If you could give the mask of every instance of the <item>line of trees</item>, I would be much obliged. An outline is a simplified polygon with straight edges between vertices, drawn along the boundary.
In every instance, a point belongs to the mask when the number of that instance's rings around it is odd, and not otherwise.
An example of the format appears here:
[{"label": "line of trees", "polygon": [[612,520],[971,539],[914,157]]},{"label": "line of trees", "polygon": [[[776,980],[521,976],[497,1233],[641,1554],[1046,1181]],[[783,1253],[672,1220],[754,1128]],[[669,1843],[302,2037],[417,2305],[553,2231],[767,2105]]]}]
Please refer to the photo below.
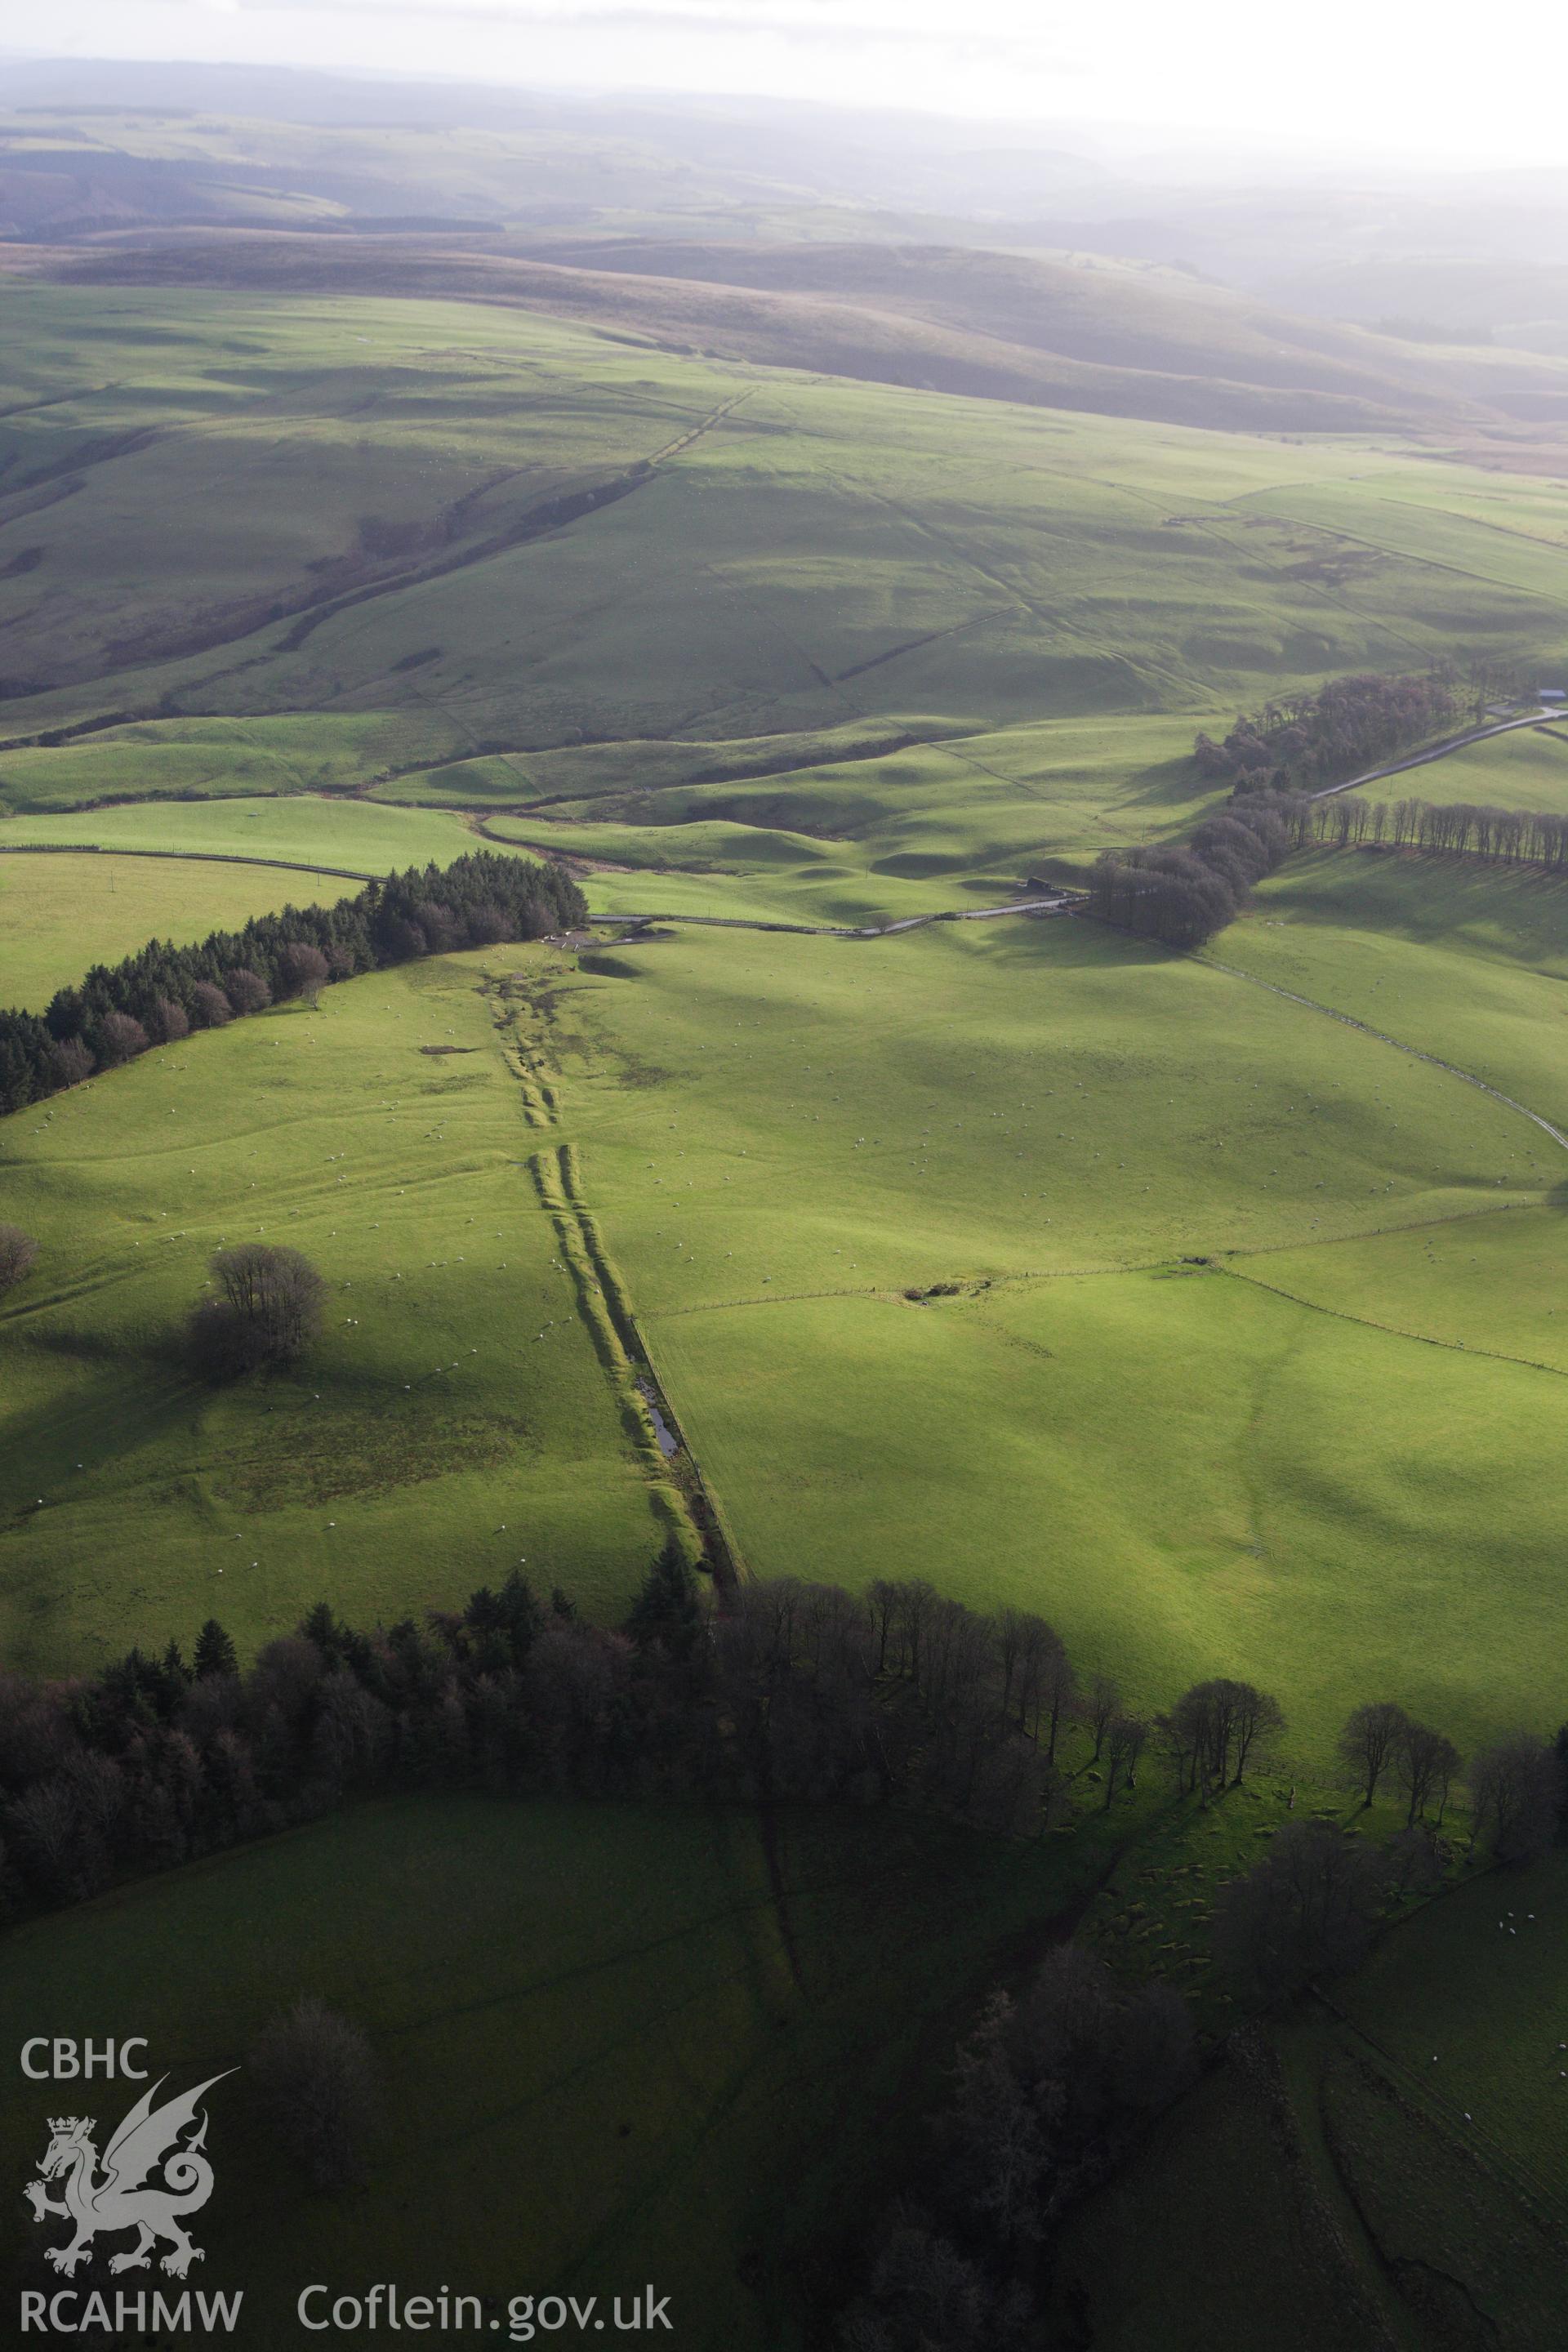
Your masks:
[{"label": "line of trees", "polygon": [[16,1010],[0,1012],[0,1115],[34,1103],[159,1045],[260,1011],[277,1000],[314,996],[323,984],[432,954],[542,936],[583,923],[588,912],[581,889],[563,867],[480,850],[441,868],[434,865],[391,875],[329,908],[287,908],[184,948],[155,940],[115,966],[95,966],[79,984],[59,991],[41,1016]]},{"label": "line of trees", "polygon": [[1405,676],[1355,675],[1332,681],[1316,692],[1279,697],[1256,713],[1241,715],[1220,742],[1201,730],[1195,738],[1194,757],[1203,778],[1245,791],[1300,791],[1337,782],[1376,761],[1392,758],[1464,716],[1466,697],[1457,673],[1446,665]]},{"label": "line of trees", "polygon": [[1255,884],[1281,862],[1292,845],[1289,829],[1269,794],[1259,793],[1238,800],[1198,826],[1186,847],[1137,847],[1101,853],[1089,878],[1087,911],[1099,919],[1173,946],[1190,948],[1202,944],[1232,921]]},{"label": "line of trees", "polygon": [[1154,1737],[1178,1759],[1179,1783],[1209,1796],[1239,1775],[1280,1720],[1276,1704],[1243,1683],[1205,1683],[1152,1723],[1129,1709],[1109,1676],[1082,1685],[1058,1635],[1044,1618],[1015,1609],[983,1616],[919,1580],[878,1581],[866,1595],[788,1580],[740,1586],[713,1614],[673,1545],[654,1564],[622,1629],[586,1625],[559,1591],[542,1604],[520,1575],[474,1593],[463,1608],[364,1633],[342,1624],[325,1603],[241,1674],[231,1640],[215,1622],[204,1627],[189,1662],[174,1643],[154,1659],[137,1650],[90,1680],[43,1685],[13,1677],[0,1684],[0,1893],[12,1909],[74,1900],[115,1881],[276,1830],[363,1791],[438,1786],[620,1792],[700,1788],[764,1804],[779,1799],[912,1802],[1016,1834],[1037,1834],[1067,1817],[1071,1778],[1061,1750],[1070,1729],[1090,1744],[1082,1766],[1107,1808],[1135,1784],[1140,1759]]},{"label": "line of trees", "polygon": [[1344,793],[1322,800],[1247,780],[1223,812],[1203,822],[1185,846],[1140,847],[1103,852],[1089,874],[1086,911],[1100,919],[1181,948],[1200,946],[1233,920],[1255,883],[1293,851],[1316,845],[1386,847],[1533,866],[1553,873],[1568,872],[1568,816],[1465,803],[1435,803],[1412,796],[1390,803]]},{"label": "line of trees", "polygon": [[1286,1823],[1254,1868],[1221,1889],[1213,1933],[1216,1957],[1247,1999],[1268,2001],[1360,1963],[1391,1904],[1412,1891],[1430,1892],[1442,1883],[1448,1854],[1441,1835],[1452,1788],[1463,1778],[1469,1790],[1471,1817],[1468,1850],[1508,1864],[1542,1854],[1568,1823],[1568,1726],[1549,1744],[1525,1730],[1516,1730],[1481,1748],[1467,1767],[1448,1736],[1414,1717],[1396,1701],[1364,1703],[1352,1711],[1340,1734],[1337,1751],[1344,1776],[1368,1811],[1382,1788],[1393,1786],[1405,1803],[1405,1826],[1379,1845],[1323,1817]]},{"label": "line of trees", "polygon": [[[44,1685],[14,1676],[0,1680],[0,1894],[12,1910],[75,1900],[111,1883],[309,1819],[355,1793],[438,1786],[623,1793],[699,1789],[764,1804],[776,1800],[911,1802],[1016,1834],[1037,1834],[1068,1818],[1073,1778],[1061,1751],[1069,1728],[1089,1747],[1079,1768],[1106,1807],[1133,1785],[1147,1748],[1165,1758],[1176,1792],[1208,1802],[1242,1780],[1283,1727],[1279,1703],[1247,1683],[1226,1678],[1201,1681],[1151,1720],[1130,1709],[1109,1676],[1080,1680],[1056,1630],[1030,1612],[975,1612],[920,1580],[879,1580],[862,1597],[831,1585],[785,1580],[741,1585],[714,1613],[673,1544],[652,1565],[624,1627],[588,1625],[559,1591],[542,1603],[521,1576],[473,1593],[464,1607],[365,1633],[343,1624],[324,1602],[241,1674],[232,1641],[216,1622],[205,1625],[188,1661],[174,1643],[157,1658],[136,1650],[92,1678]],[[1479,1837],[1504,1859],[1521,1853],[1521,1822],[1555,1820],[1556,1761],[1524,1734],[1476,1759],[1468,1777]],[[1524,1749],[1544,1759],[1531,1810],[1522,1800]]]},{"label": "line of trees", "polygon": [[1328,845],[1411,848],[1431,854],[1471,856],[1493,862],[1531,865],[1560,872],[1568,870],[1568,816],[1470,803],[1433,803],[1414,796],[1394,802],[1370,801],[1348,793],[1324,801],[1296,799],[1270,803],[1288,829],[1292,846]]},{"label": "line of trees", "polygon": [[204,1627],[189,1661],[174,1643],[158,1658],[136,1651],[89,1680],[45,1685],[13,1677],[0,1682],[0,1892],[11,1909],[76,1900],[111,1883],[306,1820],[358,1792],[437,1786],[607,1793],[700,1788],[752,1800],[908,1799],[1011,1830],[1043,1826],[1063,1780],[1054,1753],[1078,1692],[1060,1642],[1040,1619],[984,1619],[921,1582],[879,1585],[863,1599],[829,1586],[785,1581],[742,1586],[712,1617],[673,1545],[654,1564],[622,1629],[584,1624],[561,1592],[542,1603],[521,1575],[475,1592],[462,1609],[363,1633],[342,1623],[325,1603],[240,1673],[233,1643],[215,1622]]}]

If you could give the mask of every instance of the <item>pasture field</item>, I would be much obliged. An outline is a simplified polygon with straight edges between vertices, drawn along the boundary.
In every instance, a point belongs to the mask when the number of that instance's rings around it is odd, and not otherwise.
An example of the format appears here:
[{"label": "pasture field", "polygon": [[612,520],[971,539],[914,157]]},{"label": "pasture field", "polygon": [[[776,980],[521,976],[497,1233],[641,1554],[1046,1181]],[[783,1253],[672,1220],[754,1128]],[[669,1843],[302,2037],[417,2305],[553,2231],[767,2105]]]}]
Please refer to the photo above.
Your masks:
[{"label": "pasture field", "polygon": [[[868,943],[689,931],[590,960],[551,1012],[565,1129],[580,1146],[585,1197],[631,1292],[643,1340],[740,1557],[753,1572],[826,1575],[859,1587],[879,1573],[919,1573],[975,1602],[1036,1606],[1150,1706],[1207,1671],[1243,1673],[1287,1694],[1294,1754],[1310,1763],[1365,1686],[1387,1680],[1468,1738],[1506,1712],[1550,1719],[1563,1627],[1551,1454],[1562,1417],[1554,1279],[1561,1262],[1556,1148],[1516,1113],[1437,1068],[1230,975],[1073,921],[939,928]],[[1489,1276],[1444,1283],[1470,1234],[1486,1234]]]},{"label": "pasture field", "polygon": [[[38,2032],[120,2032],[129,2014],[180,2082],[241,2066],[265,2019],[304,1990],[345,2010],[370,2033],[382,2086],[364,2187],[321,2198],[277,2160],[243,2071],[210,2096],[220,2187],[203,2218],[203,2287],[246,2289],[245,2337],[268,2351],[300,2341],[293,2298],[312,2279],[349,2294],[396,2273],[406,2289],[512,2294],[667,2293],[679,2341],[705,2348],[801,2343],[798,2258],[888,2165],[890,2118],[920,2130],[967,1998],[1048,1943],[1051,1919],[1076,1891],[1062,1845],[1017,1845],[879,1811],[780,1811],[769,1856],[756,1814],[718,1808],[448,1797],[374,1804],[11,1932],[0,1948],[0,1999]],[[44,2102],[7,2101],[0,2147],[18,2180],[42,2151]],[[120,2087],[95,2085],[102,2111]]]},{"label": "pasture field", "polygon": [[286,873],[242,864],[205,868],[198,882],[178,860],[88,855],[0,856],[0,1003],[41,1010],[57,989],[81,977],[89,961],[112,962],[157,937],[184,944],[291,902],[298,905],[331,904],[354,886],[323,873]]},{"label": "pasture field", "polygon": [[1406,798],[1420,798],[1434,803],[1464,802],[1556,814],[1568,814],[1568,730],[1544,726],[1515,730],[1459,750],[1426,765],[1358,787],[1358,797],[1392,803]]},{"label": "pasture field", "polygon": [[1194,1254],[1335,1238],[1542,1197],[1557,1171],[1528,1160],[1538,1130],[1451,1076],[1226,973],[1083,922],[1021,919],[931,928],[879,941],[689,932],[615,951],[632,977],[585,978],[559,1000],[554,1044],[573,1088],[569,1114],[641,1311],[652,1315],[804,1293],[898,1291],[946,1279],[1114,1270]]},{"label": "pasture field", "polygon": [[[1506,869],[1477,860],[1324,851],[1293,858],[1258,889],[1252,910],[1214,941],[1206,955],[1378,1029],[1414,1049],[1452,1062],[1568,1131],[1568,881],[1527,868]],[[1510,1148],[1520,1167],[1535,1167],[1548,1182],[1568,1177],[1562,1150],[1521,1122]]]},{"label": "pasture field", "polygon": [[[316,861],[350,877],[338,881],[333,896],[352,895],[356,880],[428,862],[447,864],[480,845],[458,814],[446,811],[384,807],[358,800],[302,793],[286,797],[143,803],[42,815],[20,815],[0,823],[0,842],[143,851],[193,858],[258,857],[305,866]],[[192,897],[199,900],[221,867],[199,866],[189,876]]]},{"label": "pasture field", "polygon": [[1089,2204],[1068,2229],[1060,2275],[1082,2287],[1097,2342],[1115,2352],[1139,2352],[1153,2339],[1188,2352],[1232,2335],[1308,2352],[1328,2343],[1489,2344],[1519,2352],[1555,2340],[1568,2277],[1568,2206],[1562,2187],[1568,2116],[1561,1960],[1568,1874],[1558,1854],[1526,1870],[1488,1874],[1405,1918],[1326,2005],[1255,2033],[1159,2126],[1124,2175]]},{"label": "pasture field", "polygon": [[[5,1122],[4,1190],[7,1212],[39,1241],[39,1265],[0,1313],[5,1439],[0,1450],[0,1642],[13,1667],[52,1673],[93,1665],[219,1616],[248,1651],[326,1596],[349,1619],[389,1621],[501,1579],[521,1558],[542,1590],[565,1580],[600,1614],[620,1611],[665,1534],[655,1475],[606,1379],[527,1163],[542,1138],[525,1113],[526,1088],[503,1056],[520,1010],[499,988],[552,986],[550,950],[516,949],[428,962],[327,990],[316,1013],[298,1004],[188,1039]],[[330,1282],[325,1335],[296,1374],[215,1391],[184,1369],[178,1329],[218,1244],[262,1236],[302,1249]]]},{"label": "pasture field", "polygon": [[1553,1452],[1563,1409],[1560,1376],[1412,1342],[1270,1295],[1247,1278],[1173,1270],[1039,1282],[915,1307],[893,1295],[679,1312],[647,1318],[644,1337],[741,1554],[757,1571],[826,1577],[861,1590],[876,1575],[919,1574],[981,1607],[1007,1602],[1050,1617],[1085,1669],[1112,1672],[1141,1707],[1153,1712],[1210,1673],[1239,1675],[1281,1695],[1292,1759],[1321,1767],[1343,1716],[1368,1693],[1389,1691],[1465,1741],[1515,1716],[1548,1727],[1563,1706],[1561,1533]]},{"label": "pasture field", "polygon": [[311,713],[258,720],[169,719],[100,728],[72,740],[47,745],[9,742],[0,753],[0,817],[136,802],[208,800],[325,791],[356,785],[382,761],[391,761],[418,744],[417,731],[396,719]]},{"label": "pasture field", "polygon": [[1525,1868],[1481,1877],[1407,1922],[1347,1983],[1342,2005],[1354,2028],[1394,2063],[1423,2081],[1450,2124],[1473,2123],[1479,2147],[1495,2150],[1568,2220],[1568,2002],[1564,1996],[1562,1957],[1568,1923],[1568,1858],[1555,1853]]}]

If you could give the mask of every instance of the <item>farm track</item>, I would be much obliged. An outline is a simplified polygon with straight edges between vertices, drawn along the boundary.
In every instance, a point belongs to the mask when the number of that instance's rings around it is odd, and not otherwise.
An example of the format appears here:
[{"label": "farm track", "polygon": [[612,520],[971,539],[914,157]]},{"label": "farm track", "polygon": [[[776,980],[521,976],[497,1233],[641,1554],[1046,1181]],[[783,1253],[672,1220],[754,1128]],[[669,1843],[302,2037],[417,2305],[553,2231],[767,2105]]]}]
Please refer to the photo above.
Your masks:
[{"label": "farm track", "polygon": [[[205,686],[253,664],[259,656],[240,657],[240,648],[270,628],[289,624],[269,652],[296,653],[322,624],[348,611],[480,565],[553,534],[630,496],[656,478],[662,467],[692,446],[752,398],[755,388],[750,384],[707,413],[670,441],[574,490],[563,491],[530,506],[513,522],[470,544],[436,554],[353,585],[311,590],[289,601],[287,594],[221,617],[216,625],[183,641],[144,650],[130,649],[116,667],[120,670],[157,666],[228,652],[237,657],[206,676]],[[105,728],[179,714],[143,708],[1,742],[0,750],[19,749],[73,739]],[[149,428],[90,452],[78,452],[59,461],[63,485],[54,495],[68,496],[84,464],[130,453],[163,436],[161,428]],[[32,689],[43,693],[58,691],[66,681],[47,681]]]},{"label": "farm track", "polygon": [[639,928],[656,922],[742,929],[751,931],[862,940],[890,937],[935,923],[992,919],[1011,915],[1046,916],[1066,913],[1077,903],[1076,896],[1064,895],[1047,899],[1030,899],[981,908],[952,908],[900,919],[885,925],[860,927],[805,924],[671,912],[594,917],[592,920],[598,926],[625,926],[621,940],[628,944]]},{"label": "farm track", "polygon": [[341,613],[475,566],[536,541],[619,502],[654,479],[660,467],[695,445],[752,396],[750,386],[717,406],[668,444],[598,481],[531,506],[510,527],[470,547],[304,605],[277,649],[281,652],[297,651],[321,624]]}]

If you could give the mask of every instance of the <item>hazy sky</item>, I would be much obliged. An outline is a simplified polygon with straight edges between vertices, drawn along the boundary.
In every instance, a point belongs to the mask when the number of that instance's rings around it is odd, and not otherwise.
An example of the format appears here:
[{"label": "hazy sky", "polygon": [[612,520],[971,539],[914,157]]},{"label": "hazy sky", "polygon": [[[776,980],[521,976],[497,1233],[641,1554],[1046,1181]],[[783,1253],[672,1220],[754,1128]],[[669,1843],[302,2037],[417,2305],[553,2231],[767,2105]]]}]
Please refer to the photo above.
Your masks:
[{"label": "hazy sky", "polygon": [[53,0],[35,15],[17,6],[2,38],[34,54],[248,60],[558,85],[771,93],[977,115],[1142,124],[1225,142],[1489,163],[1568,163],[1568,11],[1511,0],[1478,12],[1471,0],[1077,0],[1070,9],[1041,0]]}]

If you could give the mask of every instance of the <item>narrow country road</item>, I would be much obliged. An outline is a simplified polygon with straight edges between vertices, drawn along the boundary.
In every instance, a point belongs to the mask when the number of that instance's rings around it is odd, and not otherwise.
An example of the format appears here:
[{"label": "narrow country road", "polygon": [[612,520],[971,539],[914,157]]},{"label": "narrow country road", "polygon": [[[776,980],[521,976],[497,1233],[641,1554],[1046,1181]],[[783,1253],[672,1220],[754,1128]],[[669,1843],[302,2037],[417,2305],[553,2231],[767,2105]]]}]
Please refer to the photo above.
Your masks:
[{"label": "narrow country road", "polygon": [[1477,728],[1390,763],[1374,768],[1340,784],[1322,789],[1306,797],[1315,801],[1352,792],[1365,784],[1434,762],[1472,745],[1521,729],[1538,727],[1568,719],[1568,710],[1542,708],[1532,714]]},{"label": "narrow country road", "polygon": [[946,909],[898,919],[888,924],[859,927],[812,924],[673,912],[591,916],[590,922],[598,927],[623,926],[623,937],[629,937],[637,930],[653,923],[684,924],[808,936],[824,936],[859,940],[888,937],[934,923],[983,920],[1015,915],[1046,916],[1064,913],[1079,903],[1084,894],[1065,892],[1049,898],[1023,899],[987,908]]}]

